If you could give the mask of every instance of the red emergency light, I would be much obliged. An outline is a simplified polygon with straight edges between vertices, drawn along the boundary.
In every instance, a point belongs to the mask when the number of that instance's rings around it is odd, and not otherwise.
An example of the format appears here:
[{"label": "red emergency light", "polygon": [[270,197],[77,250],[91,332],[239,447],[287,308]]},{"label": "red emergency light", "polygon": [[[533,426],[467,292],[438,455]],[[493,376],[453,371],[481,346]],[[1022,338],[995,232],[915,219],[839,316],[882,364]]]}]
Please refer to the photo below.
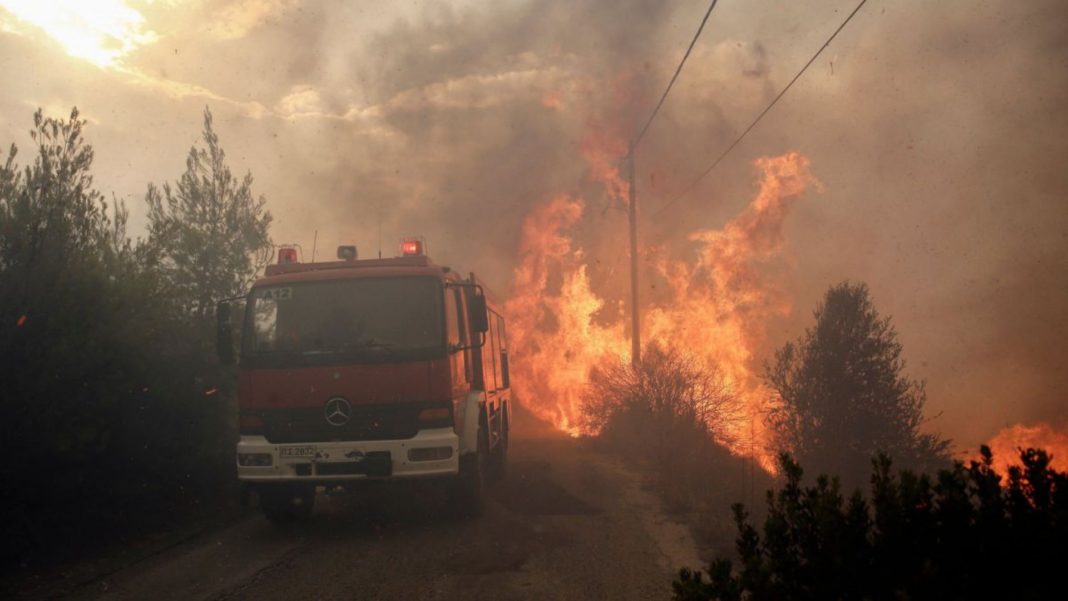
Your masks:
[{"label": "red emergency light", "polygon": [[425,242],[420,236],[415,238],[406,238],[402,240],[401,247],[402,256],[420,256],[425,255]]},{"label": "red emergency light", "polygon": [[293,247],[281,247],[278,251],[278,264],[289,264],[298,263],[297,249]]}]

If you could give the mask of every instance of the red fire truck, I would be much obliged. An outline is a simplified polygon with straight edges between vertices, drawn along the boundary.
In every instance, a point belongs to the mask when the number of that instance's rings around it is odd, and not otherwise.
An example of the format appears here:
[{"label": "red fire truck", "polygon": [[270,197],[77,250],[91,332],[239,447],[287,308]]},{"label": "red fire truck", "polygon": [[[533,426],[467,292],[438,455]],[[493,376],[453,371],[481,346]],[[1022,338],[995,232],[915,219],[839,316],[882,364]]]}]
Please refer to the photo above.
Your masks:
[{"label": "red fire truck", "polygon": [[[340,246],[337,261],[300,263],[295,248],[280,248],[277,264],[267,266],[265,276],[254,283],[246,299],[239,360],[240,439],[237,445],[238,479],[258,494],[263,511],[274,522],[310,515],[318,488],[355,488],[361,481],[397,479],[440,478],[448,488],[451,505],[461,514],[476,515],[481,512],[483,480],[503,474],[508,445],[510,396],[507,339],[502,311],[472,272],[467,278],[427,258],[423,239],[406,239],[397,258],[357,260],[355,246]],[[219,303],[219,351],[224,361],[233,360],[229,304]]]}]

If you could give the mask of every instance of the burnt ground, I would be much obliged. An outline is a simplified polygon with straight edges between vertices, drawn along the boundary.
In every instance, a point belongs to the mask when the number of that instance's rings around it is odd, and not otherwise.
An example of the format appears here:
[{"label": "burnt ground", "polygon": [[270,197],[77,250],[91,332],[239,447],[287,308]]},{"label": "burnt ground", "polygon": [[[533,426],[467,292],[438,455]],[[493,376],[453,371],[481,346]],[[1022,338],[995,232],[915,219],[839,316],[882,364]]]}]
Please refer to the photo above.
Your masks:
[{"label": "burnt ground", "polygon": [[689,529],[666,516],[656,495],[642,487],[640,477],[605,455],[589,450],[585,444],[534,426],[514,436],[507,479],[492,485],[484,517],[462,521],[445,517],[440,490],[432,487],[385,487],[342,496],[320,496],[312,520],[279,529],[256,513],[245,513],[226,525],[172,541],[130,563],[91,577],[63,578],[27,583],[12,594],[14,598],[109,599],[264,599],[644,599],[669,597],[671,579],[680,565],[698,566],[699,560]]}]

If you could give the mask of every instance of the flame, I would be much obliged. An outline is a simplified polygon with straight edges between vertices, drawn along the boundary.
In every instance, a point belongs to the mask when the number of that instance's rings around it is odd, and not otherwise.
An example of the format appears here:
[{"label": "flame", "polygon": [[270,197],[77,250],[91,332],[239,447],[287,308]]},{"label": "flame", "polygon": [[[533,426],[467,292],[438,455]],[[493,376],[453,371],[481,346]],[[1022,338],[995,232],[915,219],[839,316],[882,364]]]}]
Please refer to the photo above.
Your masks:
[{"label": "flame", "polygon": [[[584,208],[583,201],[560,195],[532,211],[523,222],[519,265],[515,270],[513,285],[514,293],[505,306],[510,317],[510,335],[513,348],[522,350],[522,358],[515,362],[513,382],[519,396],[534,413],[573,435],[579,434],[580,392],[588,380],[590,367],[606,356],[621,354],[627,347],[622,324],[603,326],[595,323],[593,317],[606,303],[591,290],[581,250],[574,248],[571,239],[562,233],[581,218]],[[549,290],[550,275],[560,276],[561,281],[556,290]]]},{"label": "flame", "polygon": [[1035,448],[1047,451],[1051,456],[1051,467],[1061,471],[1068,470],[1068,433],[1056,430],[1050,425],[1043,422],[1032,425],[1017,424],[1003,429],[987,443],[993,453],[994,467],[1000,473],[1007,474],[1010,466],[1020,464],[1019,449]]},{"label": "flame", "polygon": [[[730,425],[719,439],[735,453],[754,456],[768,472],[775,469],[761,418],[772,396],[756,374],[755,353],[764,339],[763,325],[770,317],[789,311],[791,306],[757,268],[780,252],[784,243],[784,221],[792,204],[809,188],[820,184],[809,172],[807,158],[792,151],[781,156],[761,158],[754,162],[761,179],[758,193],[745,210],[720,229],[695,230],[688,237],[696,247],[695,260],[669,258],[661,248],[646,247],[660,277],[667,283],[669,298],[643,308],[642,340],[647,344],[654,341],[682,349],[707,366],[715,366],[746,407],[749,419]],[[513,383],[519,399],[534,413],[573,435],[584,433],[580,422],[582,390],[588,383],[591,369],[602,361],[627,357],[630,348],[622,306],[615,309],[592,287],[587,272],[589,261],[586,252],[568,234],[583,216],[583,200],[560,195],[533,210],[524,220],[518,265],[514,272],[512,295],[507,305],[514,347],[521,355],[513,365]],[[602,183],[610,195],[625,200],[629,185],[619,176],[619,159],[627,147],[609,136],[591,134],[581,145],[593,179]]]},{"label": "flame", "polygon": [[619,170],[622,157],[626,155],[628,151],[626,144],[620,139],[601,130],[594,130],[587,134],[580,144],[580,149],[589,166],[590,174],[593,179],[603,184],[608,194],[619,201],[626,201],[629,194],[629,184],[623,180]]}]

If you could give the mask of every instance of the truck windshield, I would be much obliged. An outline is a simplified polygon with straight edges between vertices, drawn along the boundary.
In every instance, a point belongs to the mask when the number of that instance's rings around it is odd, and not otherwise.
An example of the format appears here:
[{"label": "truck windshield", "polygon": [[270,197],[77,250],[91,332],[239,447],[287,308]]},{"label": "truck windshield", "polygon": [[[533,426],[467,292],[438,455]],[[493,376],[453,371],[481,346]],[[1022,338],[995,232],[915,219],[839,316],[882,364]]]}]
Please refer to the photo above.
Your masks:
[{"label": "truck windshield", "polygon": [[300,363],[393,361],[426,358],[442,354],[444,342],[441,282],[429,277],[400,277],[396,278],[367,278],[296,283],[287,285],[257,287],[251,294],[247,310],[241,358],[255,362],[295,361]]}]

